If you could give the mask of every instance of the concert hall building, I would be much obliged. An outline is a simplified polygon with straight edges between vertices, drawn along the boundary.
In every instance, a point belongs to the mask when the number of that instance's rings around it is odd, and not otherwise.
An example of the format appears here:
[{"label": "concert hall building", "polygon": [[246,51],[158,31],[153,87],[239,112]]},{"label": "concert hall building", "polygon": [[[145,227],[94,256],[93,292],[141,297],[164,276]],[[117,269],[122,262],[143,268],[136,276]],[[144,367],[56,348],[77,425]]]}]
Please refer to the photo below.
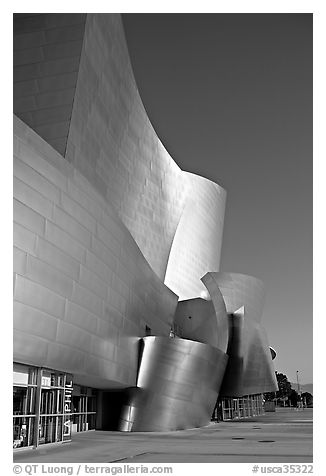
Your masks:
[{"label": "concert hall building", "polygon": [[121,16],[117,14],[14,14],[14,301],[13,444],[16,449],[69,440],[74,432],[96,429],[127,431],[168,431],[208,425],[218,400],[225,418],[250,416],[262,412],[262,393],[277,390],[271,353],[261,321],[265,288],[260,280],[250,276],[219,271],[226,197],[225,189],[208,179],[182,170],[170,156],[155,133],[139,96],[129,57]]}]

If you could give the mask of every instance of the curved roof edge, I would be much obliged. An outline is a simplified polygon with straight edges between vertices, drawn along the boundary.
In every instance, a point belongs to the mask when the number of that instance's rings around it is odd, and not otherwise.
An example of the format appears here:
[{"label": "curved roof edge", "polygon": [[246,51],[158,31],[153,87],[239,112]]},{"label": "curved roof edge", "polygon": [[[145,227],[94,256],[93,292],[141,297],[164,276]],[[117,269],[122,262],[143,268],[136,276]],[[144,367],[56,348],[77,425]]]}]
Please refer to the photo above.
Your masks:
[{"label": "curved roof edge", "polygon": [[[206,181],[218,187],[223,194],[227,195],[227,190],[218,183],[216,182],[215,181],[196,173],[181,169],[182,173],[188,175],[190,175],[198,179],[200,179],[204,181]],[[173,157],[172,160],[174,160]]]},{"label": "curved roof edge", "polygon": [[129,49],[129,44],[127,38],[126,31],[124,23],[122,14],[119,13],[125,40],[128,52],[129,65],[131,69],[133,77],[134,82],[137,90],[138,97],[145,112],[148,120],[155,134],[158,141],[175,165],[177,165],[183,173],[190,174],[208,181],[218,186],[222,190],[223,190],[226,195],[227,190],[218,183],[199,174],[182,169],[178,163],[178,161],[174,158],[174,154],[170,152],[162,140],[161,141],[160,135],[152,121],[144,100],[142,96],[138,85],[137,78],[133,65]]}]

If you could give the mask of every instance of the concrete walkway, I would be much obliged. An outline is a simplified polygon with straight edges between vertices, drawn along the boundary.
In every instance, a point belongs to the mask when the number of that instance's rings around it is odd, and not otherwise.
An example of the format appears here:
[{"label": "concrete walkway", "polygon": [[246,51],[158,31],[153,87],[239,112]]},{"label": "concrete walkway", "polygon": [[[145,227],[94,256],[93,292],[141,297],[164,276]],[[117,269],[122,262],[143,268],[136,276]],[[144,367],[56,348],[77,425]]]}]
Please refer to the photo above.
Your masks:
[{"label": "concrete walkway", "polygon": [[109,463],[113,462],[126,463],[193,463],[235,463],[265,462],[272,463],[312,463],[312,422],[313,412],[311,408],[299,411],[292,409],[278,409],[276,413],[267,413],[263,416],[239,421],[212,423],[208,427],[172,432],[156,433],[127,433],[96,431],[74,434],[72,442],[58,445],[45,445],[33,450],[20,450],[14,453],[14,462],[21,463]]}]

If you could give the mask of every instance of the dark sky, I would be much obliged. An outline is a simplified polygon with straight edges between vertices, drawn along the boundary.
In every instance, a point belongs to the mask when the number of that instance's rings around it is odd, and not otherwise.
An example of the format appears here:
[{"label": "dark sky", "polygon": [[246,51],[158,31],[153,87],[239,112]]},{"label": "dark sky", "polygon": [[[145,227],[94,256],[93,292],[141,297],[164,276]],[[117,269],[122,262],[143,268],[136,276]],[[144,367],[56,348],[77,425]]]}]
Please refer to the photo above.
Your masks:
[{"label": "dark sky", "polygon": [[297,369],[302,383],[312,382],[312,14],[126,14],[123,18],[130,54],[139,91],[150,119],[158,135],[170,154],[182,169],[207,177],[224,187],[228,191],[221,265],[221,270],[253,275],[263,280],[268,290],[263,320],[271,344],[277,351],[276,370],[286,373],[291,381],[295,382]]}]

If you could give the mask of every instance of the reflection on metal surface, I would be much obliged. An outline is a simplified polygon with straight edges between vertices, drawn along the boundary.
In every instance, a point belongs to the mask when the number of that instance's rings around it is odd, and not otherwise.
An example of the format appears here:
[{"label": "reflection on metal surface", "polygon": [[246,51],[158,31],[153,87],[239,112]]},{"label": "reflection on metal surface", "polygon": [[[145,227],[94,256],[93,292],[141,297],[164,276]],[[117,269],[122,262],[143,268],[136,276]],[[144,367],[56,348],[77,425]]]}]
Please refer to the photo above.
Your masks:
[{"label": "reflection on metal surface", "polygon": [[131,65],[120,14],[95,14],[91,13],[87,16],[75,95],[67,144],[66,159],[74,163],[76,167],[108,201],[132,235],[147,261],[160,279],[164,279],[170,248],[184,205],[184,188],[181,170],[168,153],[154,131],[140,98]]},{"label": "reflection on metal surface", "polygon": [[206,343],[214,347],[219,348],[219,338],[220,328],[219,330],[215,310],[212,301],[208,301],[203,299],[198,298],[178,302],[176,312],[174,318],[174,322],[176,330],[178,336],[186,339],[190,339],[199,342]]},{"label": "reflection on metal surface", "polygon": [[73,14],[61,13],[57,14],[49,13],[40,13],[36,15],[22,14],[14,14],[13,30],[14,56],[13,60],[14,66],[13,76],[14,84],[14,113],[27,124],[49,144],[64,156],[78,75],[78,67],[83,41],[85,23],[87,14],[83,13]]},{"label": "reflection on metal surface", "polygon": [[227,313],[233,313],[242,306],[245,306],[246,314],[256,321],[260,322],[263,310],[265,295],[264,285],[263,285],[262,281],[252,276],[234,273],[215,272],[211,273],[208,273],[213,281],[214,280],[222,295],[225,303]]},{"label": "reflection on metal surface", "polygon": [[87,14],[75,93],[68,137],[66,157],[91,182],[95,189],[107,199],[132,235],[147,261],[160,279],[174,292],[182,298],[198,297],[203,287],[200,278],[208,270],[218,270],[222,238],[226,192],[218,185],[204,178],[182,171],[168,153],[155,132],[141,100],[133,73],[120,14]]},{"label": "reflection on metal surface", "polygon": [[[145,334],[147,325],[157,335],[169,335],[178,298],[155,274],[145,259],[131,235],[109,204],[79,172],[19,119],[15,117],[14,124],[15,143],[14,178],[14,273],[14,361],[37,366],[44,366],[72,373],[76,383],[97,388],[125,388],[136,384],[138,347],[138,340]],[[150,316],[148,322],[144,316]]]},{"label": "reflection on metal surface", "polygon": [[[223,344],[229,358],[221,389],[221,395],[238,397],[245,395],[262,393],[277,390],[277,385],[269,347],[264,330],[260,324],[264,299],[264,290],[263,283],[255,277],[232,273],[207,273],[202,279],[210,294],[218,316],[224,316],[219,311],[226,307],[228,327],[224,325]],[[223,329],[224,319],[219,319],[218,324],[218,329]]]},{"label": "reflection on metal surface", "polygon": [[189,173],[183,172],[187,187],[187,193],[184,208],[173,240],[164,282],[171,289],[179,296],[179,300],[190,299],[200,297],[206,290],[201,280],[202,276],[209,271],[217,271],[219,267],[223,230],[226,199],[226,191],[217,184],[205,178]]},{"label": "reflection on metal surface", "polygon": [[228,344],[230,340],[230,323],[227,315],[226,306],[223,297],[219,288],[216,282],[215,277],[216,273],[207,272],[201,279],[208,291],[212,300],[214,306],[215,312],[218,331],[218,340],[216,346],[224,352],[228,351],[227,350]]},{"label": "reflection on metal surface", "polygon": [[143,338],[143,346],[137,383],[137,388],[129,389],[130,395],[129,404],[124,407],[121,418],[120,431],[167,431],[202,426],[209,423],[218,394],[227,361],[226,354],[206,344],[178,338],[172,339],[152,336]]},{"label": "reflection on metal surface", "polygon": [[235,313],[229,316],[232,326],[232,331],[230,343],[228,347],[228,351],[229,359],[221,389],[221,396],[236,397],[253,394],[263,393],[277,390],[277,384],[269,348],[263,328],[256,322],[246,315],[245,306]]},{"label": "reflection on metal surface", "polygon": [[[56,102],[62,95],[50,94],[51,107],[41,109],[46,132],[42,124],[33,131],[20,119],[14,117],[14,358],[18,362],[39,367],[44,366],[73,374],[76,384],[105,389],[103,401],[124,404],[119,429],[127,431],[175,430],[208,424],[221,385],[221,394],[231,397],[274,390],[276,382],[272,362],[276,354],[269,346],[260,323],[264,299],[264,287],[259,279],[239,274],[218,272],[222,240],[226,192],[218,185],[205,178],[182,171],[169,155],[157,136],[144,109],[133,74],[120,15],[112,14],[88,14],[77,17],[79,27],[77,62],[74,67],[73,87],[69,86],[70,105],[63,111]],[[25,75],[29,71],[28,55],[22,54],[26,67],[16,71],[23,85],[17,106],[25,107],[25,88],[34,87]],[[40,38],[48,20],[57,30],[66,17],[39,14]],[[58,118],[48,118],[54,111],[64,113],[65,124],[60,137],[54,134]],[[34,19],[19,19],[16,29],[34,30]],[[44,65],[41,58],[36,68],[41,71]],[[34,91],[29,98],[30,105],[35,103]],[[35,110],[30,117],[32,123],[39,111]],[[183,338],[167,338],[170,332]],[[47,143],[36,133],[42,131]],[[148,332],[154,336],[141,339]],[[59,65],[53,60],[52,68]]]}]

